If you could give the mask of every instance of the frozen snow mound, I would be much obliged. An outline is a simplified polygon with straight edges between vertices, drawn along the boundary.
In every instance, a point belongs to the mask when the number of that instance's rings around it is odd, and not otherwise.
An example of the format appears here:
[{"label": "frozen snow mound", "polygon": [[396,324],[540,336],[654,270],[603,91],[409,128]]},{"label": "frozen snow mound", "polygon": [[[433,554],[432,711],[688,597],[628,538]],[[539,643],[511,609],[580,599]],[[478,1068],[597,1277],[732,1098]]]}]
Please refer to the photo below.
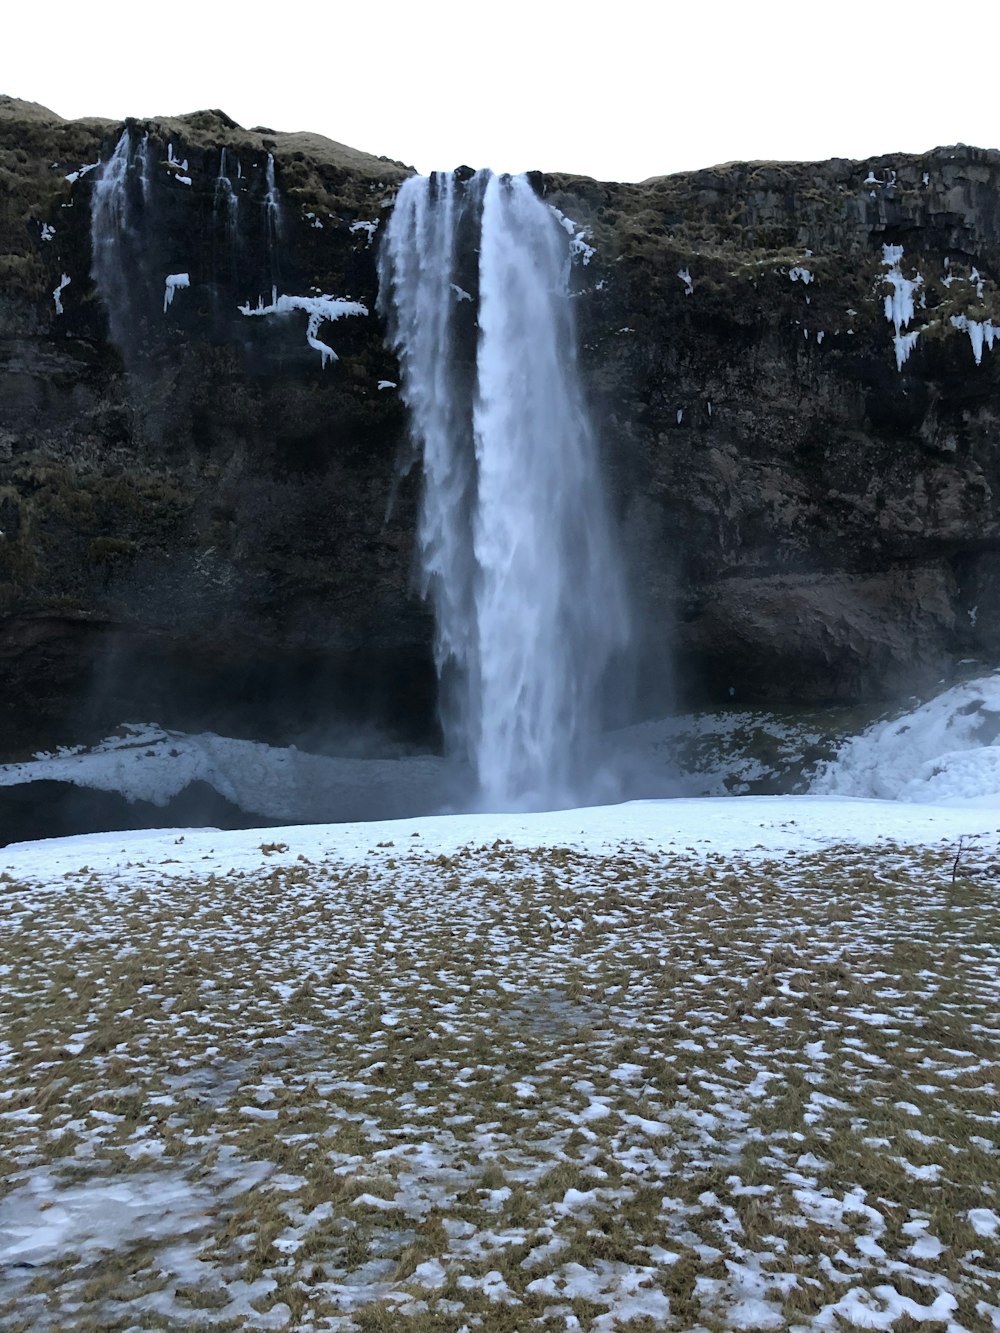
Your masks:
[{"label": "frozen snow mound", "polygon": [[39,753],[29,762],[0,765],[0,788],[21,788],[34,782],[56,782],[121,795],[128,803],[145,802],[164,808],[193,783],[204,783],[237,809],[273,822],[306,823],[365,818],[387,818],[423,812],[444,803],[440,760],[430,755],[387,760],[332,757],[207,733],[191,735],[144,723],[123,724],[114,735],[91,747],[65,747],[53,753]]},{"label": "frozen snow mound", "polygon": [[875,723],[843,745],[834,759],[821,768],[811,787],[811,793],[923,802],[935,802],[995,797],[1000,794],[1000,671],[952,687],[916,709],[894,719]]}]

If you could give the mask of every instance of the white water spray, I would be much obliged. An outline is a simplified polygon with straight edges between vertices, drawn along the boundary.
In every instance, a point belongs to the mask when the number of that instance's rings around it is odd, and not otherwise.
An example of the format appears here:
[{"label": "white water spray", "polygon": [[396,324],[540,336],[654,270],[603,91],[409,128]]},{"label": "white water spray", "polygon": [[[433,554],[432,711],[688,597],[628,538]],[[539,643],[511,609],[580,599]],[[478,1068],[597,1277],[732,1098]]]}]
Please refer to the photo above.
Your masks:
[{"label": "white water spray", "polygon": [[[418,538],[423,590],[434,606],[443,721],[449,752],[473,764],[483,804],[495,809],[551,806],[610,796],[598,777],[603,692],[630,639],[625,587],[601,483],[596,443],[581,391],[568,286],[570,258],[567,234],[526,180],[481,173],[463,185],[449,175],[409,179],[400,191],[380,255],[381,301],[399,357],[414,437],[423,450],[424,484]],[[478,247],[478,272],[468,261]]]}]

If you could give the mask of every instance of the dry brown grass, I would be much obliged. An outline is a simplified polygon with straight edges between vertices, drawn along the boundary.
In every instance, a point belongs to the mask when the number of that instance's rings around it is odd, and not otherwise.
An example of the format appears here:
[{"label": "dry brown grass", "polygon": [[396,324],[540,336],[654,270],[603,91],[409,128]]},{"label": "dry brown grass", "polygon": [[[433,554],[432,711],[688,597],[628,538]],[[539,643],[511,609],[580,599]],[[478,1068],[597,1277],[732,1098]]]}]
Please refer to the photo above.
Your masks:
[{"label": "dry brown grass", "polygon": [[[167,878],[163,863],[138,867],[114,884],[84,865],[54,890],[5,880],[0,903],[9,942],[0,992],[2,1152],[10,1210],[43,1178],[56,1207],[75,1183],[194,1191],[175,1228],[125,1238],[110,1250],[78,1220],[61,1252],[32,1270],[8,1268],[0,1321],[12,1328],[81,1327],[141,1327],[157,1304],[180,1329],[219,1317],[222,1327],[305,1326],[445,1330],[474,1317],[485,1330],[563,1327],[570,1314],[586,1329],[634,1295],[668,1300],[670,1327],[724,1329],[751,1287],[790,1326],[806,1326],[848,1289],[890,1285],[925,1309],[941,1292],[955,1294],[954,1323],[980,1328],[1000,1283],[996,1242],[973,1231],[969,1209],[996,1208],[1000,979],[995,943],[1000,916],[994,882],[980,875],[951,884],[949,852],[844,849],[757,861],[627,850],[607,857],[496,846],[435,858],[412,847],[381,848],[361,866],[295,861],[295,848],[263,844],[259,873]],[[919,1221],[942,1252],[911,1255]],[[619,1327],[664,1327],[663,1317],[638,1311]]]}]

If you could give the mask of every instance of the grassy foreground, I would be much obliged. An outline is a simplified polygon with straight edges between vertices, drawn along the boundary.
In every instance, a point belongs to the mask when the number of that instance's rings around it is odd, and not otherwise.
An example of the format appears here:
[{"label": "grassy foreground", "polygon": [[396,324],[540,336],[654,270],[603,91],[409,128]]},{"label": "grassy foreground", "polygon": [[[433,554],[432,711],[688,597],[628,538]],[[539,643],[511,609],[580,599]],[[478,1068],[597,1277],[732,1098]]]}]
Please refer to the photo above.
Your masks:
[{"label": "grassy foreground", "polygon": [[553,848],[526,853],[501,843],[436,857],[412,842],[382,845],[359,863],[311,862],[284,845],[261,845],[259,871],[170,875],[155,862],[100,876],[83,864],[56,886],[0,881],[0,1326],[7,1330],[85,1329],[514,1330],[545,1329],[1000,1328],[1000,893],[988,874],[952,875],[954,849],[848,848],[759,860],[624,848],[606,857]]}]

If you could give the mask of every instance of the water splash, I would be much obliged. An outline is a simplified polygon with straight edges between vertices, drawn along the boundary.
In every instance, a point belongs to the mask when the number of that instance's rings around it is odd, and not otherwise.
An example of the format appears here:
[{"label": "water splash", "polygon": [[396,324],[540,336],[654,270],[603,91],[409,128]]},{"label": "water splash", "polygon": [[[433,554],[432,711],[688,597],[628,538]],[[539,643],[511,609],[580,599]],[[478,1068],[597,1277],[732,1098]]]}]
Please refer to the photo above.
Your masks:
[{"label": "water splash", "polygon": [[466,183],[444,174],[407,180],[401,188],[380,254],[380,301],[400,363],[413,437],[422,449],[424,481],[418,537],[422,589],[434,606],[442,717],[448,751],[473,765],[482,803],[492,808],[545,807],[610,796],[598,779],[603,694],[611,669],[628,649],[630,632],[625,586],[602,486],[595,438],[581,391],[568,283],[570,260],[568,239],[553,210],[539,200],[526,179],[479,173]]}]

